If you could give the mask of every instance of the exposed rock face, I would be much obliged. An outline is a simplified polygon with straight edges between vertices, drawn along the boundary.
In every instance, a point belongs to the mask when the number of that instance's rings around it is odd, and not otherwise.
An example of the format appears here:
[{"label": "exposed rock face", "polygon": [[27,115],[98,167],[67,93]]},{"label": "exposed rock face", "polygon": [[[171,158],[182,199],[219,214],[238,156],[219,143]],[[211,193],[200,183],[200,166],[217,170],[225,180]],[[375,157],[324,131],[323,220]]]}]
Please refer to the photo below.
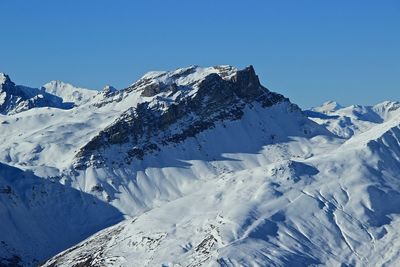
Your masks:
[{"label": "exposed rock face", "polygon": [[43,90],[16,85],[10,80],[9,76],[1,73],[0,76],[0,114],[12,114],[38,107],[54,107],[58,108],[67,109],[72,108],[73,104],[71,103],[63,103],[63,99],[54,95],[48,93]]},{"label": "exposed rock face", "polygon": [[279,94],[271,92],[261,85],[253,67],[249,66],[243,70],[235,71],[231,68],[225,69],[218,73],[210,73],[203,78],[184,85],[178,85],[177,82],[192,74],[195,68],[190,68],[164,82],[153,78],[144,78],[125,90],[129,92],[136,90],[141,90],[141,96],[149,99],[128,110],[111,125],[101,132],[80,150],[77,156],[76,169],[83,169],[91,165],[100,166],[107,162],[105,150],[116,144],[117,153],[124,155],[123,159],[128,163],[135,159],[140,161],[146,154],[159,150],[160,146],[183,141],[201,132],[214,127],[216,122],[227,120],[236,120],[242,118],[244,107],[258,104],[264,107],[268,107],[288,99]]}]

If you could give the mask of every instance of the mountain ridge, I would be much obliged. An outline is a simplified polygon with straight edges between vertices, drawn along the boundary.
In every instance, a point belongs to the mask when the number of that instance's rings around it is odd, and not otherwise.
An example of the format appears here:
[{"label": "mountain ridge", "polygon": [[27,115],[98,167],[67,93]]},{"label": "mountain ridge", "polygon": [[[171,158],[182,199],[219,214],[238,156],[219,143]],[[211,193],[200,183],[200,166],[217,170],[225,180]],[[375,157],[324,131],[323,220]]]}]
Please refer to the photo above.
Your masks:
[{"label": "mountain ridge", "polygon": [[43,90],[51,94],[58,96],[62,98],[64,102],[70,102],[76,105],[80,105],[85,103],[95,96],[98,92],[94,90],[78,87],[75,86],[69,83],[67,83],[58,80],[54,80],[49,82],[42,86]]},{"label": "mountain ridge", "polygon": [[332,132],[344,138],[349,138],[357,134],[365,131],[371,128],[372,126],[381,124],[399,114],[400,114],[400,103],[397,101],[385,101],[372,106],[353,105],[346,107],[341,106],[335,102],[326,102],[320,107],[305,111],[306,115],[316,122],[325,126]]},{"label": "mountain ridge", "polygon": [[12,82],[9,76],[3,73],[0,73],[0,113],[4,115],[18,113],[35,108],[43,108],[48,107],[48,108],[71,109],[75,105],[79,105],[86,102],[97,93],[94,91],[82,88],[77,88],[69,84],[58,81],[53,81],[46,84],[40,88],[33,88],[16,84]]}]

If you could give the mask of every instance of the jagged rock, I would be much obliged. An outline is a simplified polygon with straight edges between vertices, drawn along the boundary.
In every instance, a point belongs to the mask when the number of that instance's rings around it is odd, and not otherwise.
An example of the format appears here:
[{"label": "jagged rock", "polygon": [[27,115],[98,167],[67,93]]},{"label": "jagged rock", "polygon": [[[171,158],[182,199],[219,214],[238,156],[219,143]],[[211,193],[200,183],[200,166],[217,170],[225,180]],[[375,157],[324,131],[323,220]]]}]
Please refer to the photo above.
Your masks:
[{"label": "jagged rock", "polygon": [[[120,145],[116,149],[125,156],[125,162],[129,163],[134,159],[141,160],[147,154],[157,151],[160,146],[183,141],[215,126],[215,121],[238,120],[243,116],[243,109],[247,106],[258,103],[264,107],[268,107],[288,99],[279,94],[271,92],[261,85],[253,67],[249,66],[243,70],[235,71],[231,68],[220,68],[220,73],[211,73],[200,79],[191,81],[185,85],[178,85],[177,81],[184,79],[189,80],[188,75],[193,75],[196,69],[192,67],[173,74],[167,79],[162,80],[153,78],[161,76],[157,74],[144,78],[125,90],[125,93],[140,90],[141,96],[153,98],[134,107],[129,109],[117,120],[98,134],[78,152],[75,166],[82,169],[90,165],[88,158],[94,155],[103,158],[106,162],[107,154],[102,152],[114,145]],[[179,123],[180,132],[171,132],[171,126]]]}]

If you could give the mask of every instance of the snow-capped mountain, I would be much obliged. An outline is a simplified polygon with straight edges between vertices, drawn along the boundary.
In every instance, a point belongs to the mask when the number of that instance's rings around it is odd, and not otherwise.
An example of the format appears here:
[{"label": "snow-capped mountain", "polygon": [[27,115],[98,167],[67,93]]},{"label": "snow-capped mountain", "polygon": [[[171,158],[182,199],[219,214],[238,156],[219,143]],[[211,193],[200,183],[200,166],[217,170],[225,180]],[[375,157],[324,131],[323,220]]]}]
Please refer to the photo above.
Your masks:
[{"label": "snow-capped mountain", "polygon": [[333,133],[344,138],[349,138],[359,133],[363,132],[392,118],[400,115],[400,102],[386,101],[373,106],[367,106],[353,105],[348,107],[344,107],[337,103],[331,101],[323,104],[322,106],[306,111],[306,114],[314,121],[327,127]]},{"label": "snow-capped mountain", "polygon": [[71,109],[50,108],[32,109],[15,114],[0,115],[0,178],[1,216],[6,219],[0,225],[0,264],[14,263],[29,267],[54,255],[43,266],[306,266],[313,265],[346,266],[391,265],[399,260],[398,250],[400,245],[396,231],[399,224],[400,185],[398,181],[400,153],[400,123],[395,102],[387,102],[373,107],[345,108],[333,102],[305,113],[282,95],[270,91],[261,85],[252,66],[239,70],[230,66],[201,67],[192,66],[173,71],[150,72],[124,90],[118,90],[108,87]]},{"label": "snow-capped mountain", "polygon": [[28,110],[32,108],[45,107],[54,107],[62,109],[68,109],[72,107],[71,103],[63,103],[63,99],[54,95],[50,94],[46,92],[35,88],[31,88],[24,86],[15,85],[10,79],[8,75],[0,73],[0,114],[11,114],[20,112]]},{"label": "snow-capped mountain", "polygon": [[68,83],[65,83],[61,81],[56,80],[45,84],[42,88],[47,92],[54,95],[58,96],[62,98],[64,102],[74,103],[75,105],[79,105],[83,104],[87,102],[97,94],[96,90],[92,90],[84,88],[76,87]]},{"label": "snow-capped mountain", "polygon": [[[34,108],[49,107],[63,109],[70,109],[76,106],[81,105],[87,102],[98,94],[98,91],[73,86],[73,85],[59,81],[52,81],[46,84],[39,89],[20,85],[16,85],[11,80],[8,75],[0,72],[0,114],[14,114]],[[108,90],[115,90],[117,89],[107,86]]]},{"label": "snow-capped mountain", "polygon": [[328,101],[324,103],[321,106],[310,109],[313,111],[322,113],[326,114],[331,113],[343,108],[344,107],[335,101]]}]

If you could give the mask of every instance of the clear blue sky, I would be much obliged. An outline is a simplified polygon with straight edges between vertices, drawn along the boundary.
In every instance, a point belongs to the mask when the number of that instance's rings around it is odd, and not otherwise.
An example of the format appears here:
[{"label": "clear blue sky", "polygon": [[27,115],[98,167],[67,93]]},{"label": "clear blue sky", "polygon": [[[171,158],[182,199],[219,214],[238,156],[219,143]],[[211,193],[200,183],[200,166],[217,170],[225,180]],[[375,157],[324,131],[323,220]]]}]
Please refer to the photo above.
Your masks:
[{"label": "clear blue sky", "polygon": [[39,87],[49,80],[58,79],[89,88],[102,88],[106,83],[122,89],[150,70],[167,70],[190,65],[207,65],[228,64],[242,67],[253,64],[264,85],[270,89],[282,93],[304,108],[317,105],[326,100],[336,100],[343,104],[371,104],[388,99],[400,101],[400,1],[396,0],[291,0],[185,0],[107,0],[29,0],[5,0],[0,2],[0,72],[7,72],[16,83]]}]

